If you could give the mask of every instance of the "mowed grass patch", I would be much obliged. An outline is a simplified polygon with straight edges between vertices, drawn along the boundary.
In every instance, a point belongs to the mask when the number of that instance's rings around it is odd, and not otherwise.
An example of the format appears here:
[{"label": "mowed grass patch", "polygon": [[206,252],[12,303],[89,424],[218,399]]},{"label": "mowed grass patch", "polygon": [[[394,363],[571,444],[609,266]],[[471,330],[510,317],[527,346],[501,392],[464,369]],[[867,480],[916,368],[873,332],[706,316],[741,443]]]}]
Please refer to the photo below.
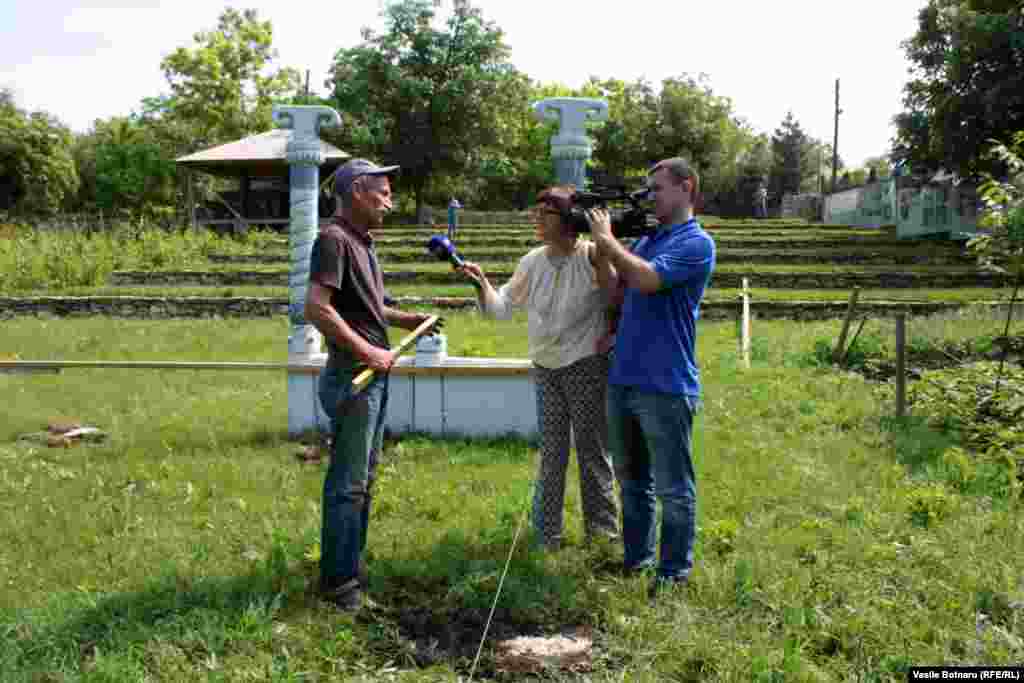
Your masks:
[{"label": "mowed grass patch", "polygon": [[[336,614],[314,600],[322,465],[299,464],[283,432],[287,414],[283,377],[226,373],[89,372],[46,376],[0,376],[8,401],[0,431],[0,543],[18,552],[0,554],[0,667],[4,681],[271,680],[453,681],[465,677],[529,496],[537,456],[533,445],[519,440],[443,441],[416,436],[388,442],[377,485],[370,542],[371,593],[381,608],[356,618]],[[651,605],[643,578],[622,579],[611,569],[620,555],[616,548],[584,549],[574,464],[568,485],[567,548],[553,556],[533,554],[520,536],[491,634],[552,634],[567,625],[586,625],[595,633],[592,681],[905,680],[909,664],[1019,661],[1020,616],[1011,605],[1022,596],[1019,565],[1024,539],[1018,502],[962,495],[902,464],[890,412],[860,376],[814,367],[814,340],[836,336],[839,323],[764,322],[755,324],[752,370],[742,370],[733,323],[701,323],[699,348],[705,392],[694,448],[699,488],[698,564],[689,589]],[[180,357],[217,360],[227,347],[237,359],[275,359],[284,353],[285,320],[162,323],[17,319],[5,322],[5,351],[34,356]],[[16,443],[14,437],[52,415],[75,416],[111,430],[107,444],[52,450]],[[526,333],[524,322],[486,332],[455,316],[449,323],[449,349],[464,335],[491,335],[502,353]],[[493,649],[488,645],[479,674],[494,674]],[[927,447],[940,454],[945,444],[937,434]]]}]

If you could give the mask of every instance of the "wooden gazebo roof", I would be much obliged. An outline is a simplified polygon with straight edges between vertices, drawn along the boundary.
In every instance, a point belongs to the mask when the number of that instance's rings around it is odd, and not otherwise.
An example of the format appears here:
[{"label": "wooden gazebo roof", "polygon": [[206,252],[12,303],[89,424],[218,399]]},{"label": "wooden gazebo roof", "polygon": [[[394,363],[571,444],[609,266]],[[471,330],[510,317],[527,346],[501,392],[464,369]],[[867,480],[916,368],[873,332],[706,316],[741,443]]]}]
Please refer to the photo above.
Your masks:
[{"label": "wooden gazebo roof", "polygon": [[[289,129],[275,129],[177,158],[175,162],[190,169],[224,177],[276,177],[287,176],[286,147],[294,132]],[[321,168],[321,176],[329,174],[348,159],[350,155],[322,140],[320,144],[325,160]]]}]

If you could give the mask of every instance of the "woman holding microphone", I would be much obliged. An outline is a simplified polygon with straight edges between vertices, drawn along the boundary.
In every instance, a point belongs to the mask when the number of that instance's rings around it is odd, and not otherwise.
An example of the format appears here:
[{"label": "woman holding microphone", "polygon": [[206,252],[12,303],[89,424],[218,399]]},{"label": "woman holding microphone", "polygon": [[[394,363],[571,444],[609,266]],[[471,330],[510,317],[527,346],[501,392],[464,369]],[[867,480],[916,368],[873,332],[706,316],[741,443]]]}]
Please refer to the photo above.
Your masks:
[{"label": "woman holding microphone", "polygon": [[535,366],[537,411],[541,445],[539,465],[532,508],[532,522],[536,543],[551,551],[561,546],[565,486],[570,447],[570,429],[575,438],[586,540],[599,536],[614,538],[618,536],[618,516],[615,498],[613,469],[606,447],[606,392],[609,363],[607,354],[608,308],[615,275],[610,265],[599,266],[593,243],[581,239],[568,225],[573,188],[556,185],[541,192],[532,211],[541,245],[522,256],[510,280],[495,290],[477,263],[466,262],[459,270],[474,281],[482,314],[501,319],[509,319],[513,308],[527,308],[529,355]]}]

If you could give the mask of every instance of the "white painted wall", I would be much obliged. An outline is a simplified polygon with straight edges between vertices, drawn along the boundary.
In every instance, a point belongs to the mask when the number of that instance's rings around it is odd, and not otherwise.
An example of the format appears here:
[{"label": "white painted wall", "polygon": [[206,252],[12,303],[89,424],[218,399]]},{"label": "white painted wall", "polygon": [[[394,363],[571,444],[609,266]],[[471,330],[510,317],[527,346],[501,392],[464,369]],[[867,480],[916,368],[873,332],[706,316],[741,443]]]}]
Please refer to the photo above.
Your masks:
[{"label": "white painted wall", "polygon": [[[531,361],[523,359],[449,357],[444,354],[445,341],[426,337],[418,344],[417,355],[400,357],[391,373],[386,421],[387,428],[393,433],[424,432],[439,435],[495,436],[511,433],[534,439],[538,433],[534,380]],[[326,353],[317,358],[311,358],[306,373],[289,371],[289,434],[298,434],[318,427],[322,431],[329,430],[329,422],[319,405],[316,388],[318,375],[314,373],[315,368],[322,369],[326,362]],[[415,374],[408,374],[402,370],[416,368]]]}]

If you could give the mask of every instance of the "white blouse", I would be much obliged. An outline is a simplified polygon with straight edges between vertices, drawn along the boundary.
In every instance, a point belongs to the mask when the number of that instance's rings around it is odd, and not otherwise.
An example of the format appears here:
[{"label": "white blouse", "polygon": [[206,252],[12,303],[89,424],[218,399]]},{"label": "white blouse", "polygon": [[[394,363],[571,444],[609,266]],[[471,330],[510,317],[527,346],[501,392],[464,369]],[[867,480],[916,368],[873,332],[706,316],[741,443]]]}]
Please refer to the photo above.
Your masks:
[{"label": "white blouse", "polygon": [[596,343],[607,331],[608,322],[607,303],[598,283],[595,270],[588,257],[590,242],[580,239],[571,255],[561,257],[550,256],[546,246],[535,248],[521,258],[510,280],[501,286],[496,295],[489,293],[485,295],[482,308],[484,313],[500,319],[510,318],[513,307],[526,307],[528,314],[528,354],[535,364],[548,369],[561,368],[596,353]]}]

